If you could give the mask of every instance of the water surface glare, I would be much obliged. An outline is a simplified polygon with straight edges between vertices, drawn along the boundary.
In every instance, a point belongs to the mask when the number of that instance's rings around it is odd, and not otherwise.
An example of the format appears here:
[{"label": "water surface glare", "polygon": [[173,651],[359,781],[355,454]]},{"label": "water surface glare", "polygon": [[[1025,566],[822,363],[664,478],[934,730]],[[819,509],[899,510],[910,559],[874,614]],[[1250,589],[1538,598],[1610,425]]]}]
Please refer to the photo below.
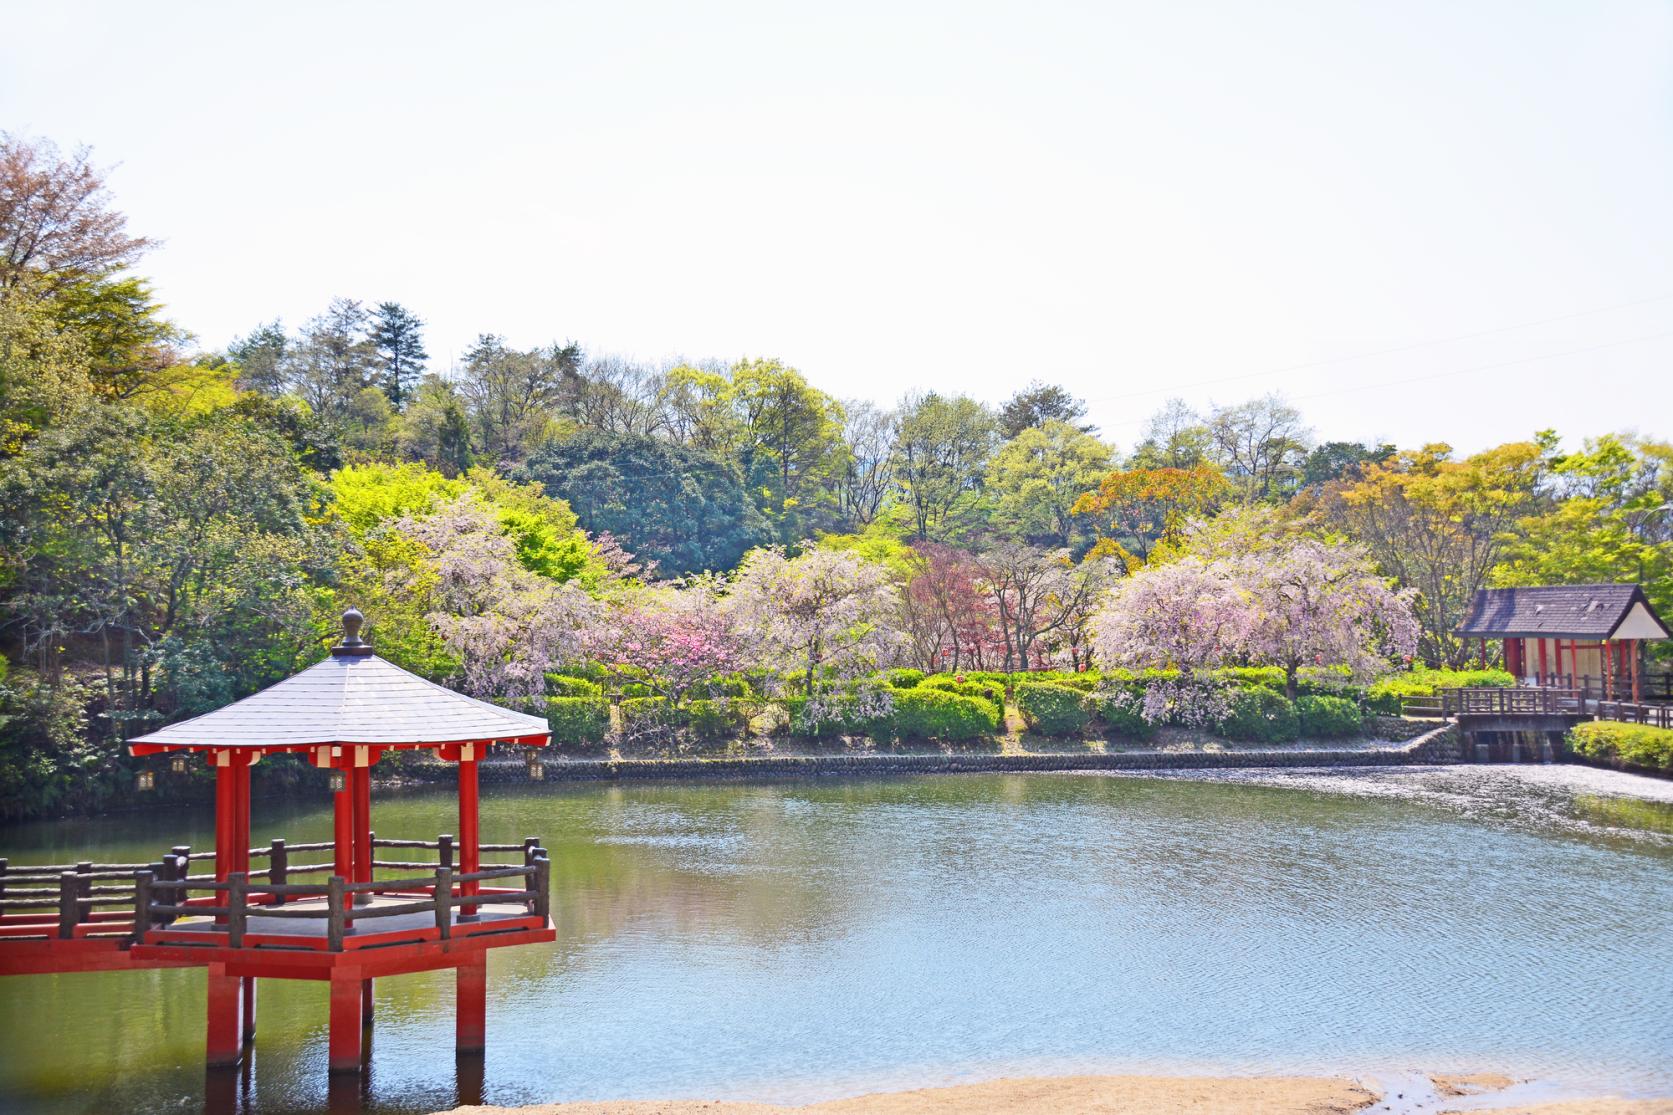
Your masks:
[{"label": "water surface glare", "polygon": [[[476,1066],[454,1060],[451,972],[380,980],[369,1078],[328,1093],[324,986],[264,980],[253,1066],[235,1074],[204,1074],[201,970],[15,977],[0,983],[0,1109],[11,1112],[173,1111],[234,1110],[430,1112],[464,1101],[509,1104],[582,1098],[704,1096],[792,1101],[1017,1073],[1500,1070],[1584,1092],[1673,1093],[1673,784],[1569,766],[1201,773],[1168,776],[986,775],[734,785],[492,787],[483,798],[483,840],[502,843],[539,833],[552,851],[556,944],[498,951],[490,959],[488,1056]],[[173,814],[0,829],[0,847],[17,861],[150,860],[174,842],[210,845],[210,816]],[[385,836],[429,837],[456,829],[450,790],[378,798],[373,826]],[[256,803],[256,838],[329,839],[327,802]]]}]

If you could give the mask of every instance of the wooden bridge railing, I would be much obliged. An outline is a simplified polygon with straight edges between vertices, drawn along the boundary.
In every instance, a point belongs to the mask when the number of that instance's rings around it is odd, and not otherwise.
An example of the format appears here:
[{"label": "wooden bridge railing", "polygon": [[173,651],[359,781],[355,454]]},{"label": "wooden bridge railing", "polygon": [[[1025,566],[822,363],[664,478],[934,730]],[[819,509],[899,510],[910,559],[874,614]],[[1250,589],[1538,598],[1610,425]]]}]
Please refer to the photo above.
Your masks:
[{"label": "wooden bridge railing", "polygon": [[1577,687],[1450,688],[1431,696],[1405,697],[1402,702],[1403,715],[1424,718],[1479,717],[1483,718],[1545,716],[1579,719],[1593,718],[1673,729],[1673,706],[1621,700],[1602,699],[1598,693]]}]

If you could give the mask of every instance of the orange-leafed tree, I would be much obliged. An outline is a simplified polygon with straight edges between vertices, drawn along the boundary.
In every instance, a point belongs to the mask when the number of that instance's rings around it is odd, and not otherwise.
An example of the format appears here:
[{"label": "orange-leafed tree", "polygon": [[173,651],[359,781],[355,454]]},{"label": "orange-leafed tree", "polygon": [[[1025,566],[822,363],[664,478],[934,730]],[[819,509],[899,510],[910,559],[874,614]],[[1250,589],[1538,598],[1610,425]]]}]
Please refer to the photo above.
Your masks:
[{"label": "orange-leafed tree", "polygon": [[1106,474],[1096,490],[1083,494],[1073,507],[1074,514],[1086,516],[1094,524],[1098,540],[1092,552],[1094,556],[1116,558],[1130,574],[1150,561],[1159,547],[1179,544],[1189,520],[1212,515],[1232,492],[1231,484],[1216,467],[1202,464],[1187,468],[1166,467],[1119,470]]}]

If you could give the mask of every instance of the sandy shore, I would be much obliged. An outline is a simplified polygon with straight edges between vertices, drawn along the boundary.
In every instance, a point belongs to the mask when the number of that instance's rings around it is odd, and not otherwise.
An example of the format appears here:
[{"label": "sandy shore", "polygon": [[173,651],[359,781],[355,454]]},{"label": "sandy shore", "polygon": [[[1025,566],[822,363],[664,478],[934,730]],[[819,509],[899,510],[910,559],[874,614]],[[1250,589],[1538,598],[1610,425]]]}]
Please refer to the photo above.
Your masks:
[{"label": "sandy shore", "polygon": [[[786,1115],[965,1115],[1300,1115],[1343,1115],[1387,1111],[1378,1095],[1344,1078],[1282,1077],[1223,1078],[1131,1076],[1078,1076],[999,1080],[977,1084],[860,1096],[794,1107],[742,1102],[681,1100],[580,1102],[511,1108],[462,1106],[449,1115]],[[1586,1100],[1515,1108],[1491,1108],[1495,1115],[1673,1115],[1673,1101]],[[1436,1078],[1436,1085],[1456,1080],[1460,1085],[1451,1094],[1468,1097],[1494,1091],[1509,1079],[1485,1077]]]}]

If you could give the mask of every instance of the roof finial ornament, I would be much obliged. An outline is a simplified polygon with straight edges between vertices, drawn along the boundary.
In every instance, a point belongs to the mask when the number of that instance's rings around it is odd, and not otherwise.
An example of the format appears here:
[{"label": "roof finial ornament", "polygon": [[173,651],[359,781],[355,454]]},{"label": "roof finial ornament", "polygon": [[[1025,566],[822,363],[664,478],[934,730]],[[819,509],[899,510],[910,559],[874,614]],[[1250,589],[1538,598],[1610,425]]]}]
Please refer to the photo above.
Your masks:
[{"label": "roof finial ornament", "polygon": [[372,652],[371,646],[360,638],[360,631],[364,621],[364,616],[358,609],[351,607],[342,614],[343,638],[341,642],[332,648],[331,653],[337,657],[346,657],[369,656]]}]

